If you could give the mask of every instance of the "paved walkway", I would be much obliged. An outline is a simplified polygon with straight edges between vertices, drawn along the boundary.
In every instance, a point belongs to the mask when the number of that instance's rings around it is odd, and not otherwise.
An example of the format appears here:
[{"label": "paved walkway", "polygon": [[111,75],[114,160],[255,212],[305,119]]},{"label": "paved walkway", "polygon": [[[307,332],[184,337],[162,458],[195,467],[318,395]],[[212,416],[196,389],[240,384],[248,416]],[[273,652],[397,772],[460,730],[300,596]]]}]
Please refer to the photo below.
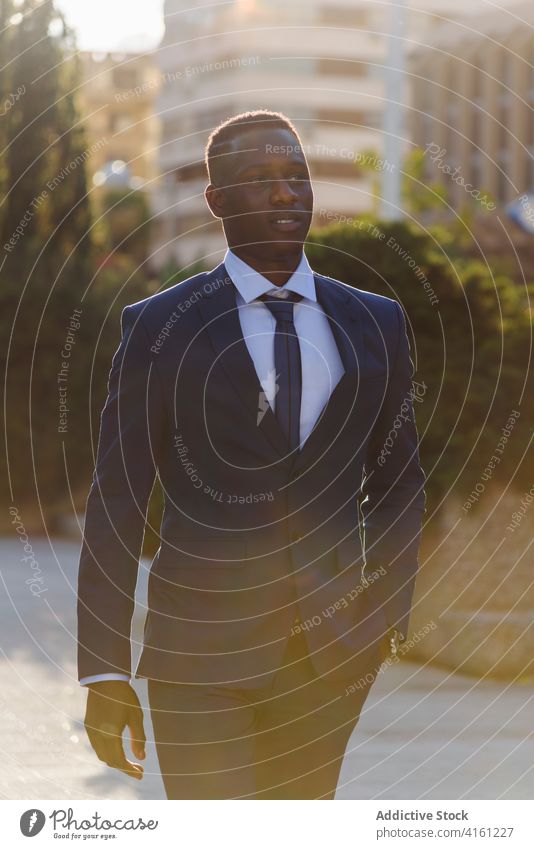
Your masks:
[{"label": "paved walkway", "polygon": [[[18,538],[0,541],[0,748],[3,768],[0,772],[0,799],[165,799],[153,744],[148,744],[144,780],[139,783],[101,764],[90,748],[83,726],[86,691],[78,685],[76,674],[75,605],[78,543],[30,539],[42,580],[33,586],[47,591],[34,597],[25,581],[38,573],[20,559],[24,553]],[[338,791],[338,798],[442,799],[497,798],[533,799],[534,793],[534,688],[530,685],[511,685],[471,679],[403,661],[379,676],[348,748]],[[138,600],[142,605],[146,596],[146,568],[138,580]],[[146,682],[135,682],[142,705],[147,706]],[[136,615],[135,631],[138,641],[142,636],[143,610]],[[145,729],[149,740],[153,737],[148,708],[145,712]]]}]

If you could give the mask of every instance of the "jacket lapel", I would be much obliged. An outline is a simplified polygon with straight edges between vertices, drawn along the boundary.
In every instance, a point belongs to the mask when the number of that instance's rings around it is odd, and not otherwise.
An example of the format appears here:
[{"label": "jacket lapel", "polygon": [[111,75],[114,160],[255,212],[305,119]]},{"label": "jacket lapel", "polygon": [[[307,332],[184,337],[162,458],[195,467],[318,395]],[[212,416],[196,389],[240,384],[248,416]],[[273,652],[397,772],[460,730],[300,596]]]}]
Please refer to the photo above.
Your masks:
[{"label": "jacket lapel", "polygon": [[198,303],[206,331],[216,354],[216,358],[241,401],[249,418],[267,437],[277,452],[282,455],[288,453],[283,433],[266,399],[263,405],[263,391],[242,333],[235,296],[235,287],[227,273],[223,262],[210,272],[201,300]]},{"label": "jacket lapel", "polygon": [[362,368],[364,351],[363,346],[361,314],[361,308],[357,299],[356,291],[350,293],[335,281],[314,274],[318,301],[328,318],[336,341],[345,370],[345,376],[351,373],[358,372]]},{"label": "jacket lapel", "polygon": [[293,470],[297,471],[309,465],[313,458],[317,455],[316,461],[320,460],[344,426],[356,402],[359,380],[363,370],[364,350],[363,343],[361,309],[356,296],[334,281],[314,273],[317,298],[329,321],[345,371],[324,407],[301,451],[295,455]]}]

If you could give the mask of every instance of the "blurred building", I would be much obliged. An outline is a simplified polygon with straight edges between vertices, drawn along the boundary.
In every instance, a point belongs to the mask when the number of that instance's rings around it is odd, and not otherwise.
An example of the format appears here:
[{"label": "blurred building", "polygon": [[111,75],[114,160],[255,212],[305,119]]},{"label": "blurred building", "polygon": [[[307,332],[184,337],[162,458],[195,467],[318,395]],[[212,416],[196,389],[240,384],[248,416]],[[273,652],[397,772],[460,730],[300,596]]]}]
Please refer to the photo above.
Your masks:
[{"label": "blurred building", "polygon": [[[207,183],[202,153],[208,134],[219,122],[245,109],[268,108],[284,111],[297,125],[310,163],[315,192],[315,225],[330,223],[321,209],[350,217],[377,208],[378,183],[391,164],[380,158],[384,150],[382,128],[385,89],[384,70],[387,58],[388,4],[361,0],[239,0],[218,5],[204,1],[193,7],[189,0],[166,0],[164,8],[166,31],[156,55],[161,74],[162,86],[157,106],[162,128],[160,159],[161,178],[154,201],[159,224],[154,233],[154,266],[160,266],[173,257],[184,264],[200,257],[210,266],[218,261],[224,244],[219,223],[212,219],[202,194]],[[443,24],[443,16],[450,17],[465,11],[465,0],[407,0],[406,35],[411,45],[425,44]],[[472,0],[470,7],[474,12],[483,0]],[[399,145],[407,148],[408,138],[400,138]],[[377,161],[368,155],[371,150],[379,156]],[[406,96],[409,104],[411,95],[407,87]]]},{"label": "blurred building", "polygon": [[79,90],[79,100],[91,155],[87,162],[89,180],[96,186],[143,188],[150,192],[159,172],[158,154],[159,138],[159,123],[156,113],[155,104],[160,84],[161,77],[153,56],[149,53],[130,54],[81,52],[82,84]]},{"label": "blurred building", "polygon": [[[499,11],[441,26],[427,42],[413,51],[410,66],[413,81],[412,140],[426,150],[428,176],[447,185],[455,209],[466,204],[466,189],[460,178],[476,193],[488,193],[499,207],[534,189],[534,40],[533,36],[534,6],[529,1],[512,4],[512,14]],[[453,180],[449,169],[456,173]]]}]

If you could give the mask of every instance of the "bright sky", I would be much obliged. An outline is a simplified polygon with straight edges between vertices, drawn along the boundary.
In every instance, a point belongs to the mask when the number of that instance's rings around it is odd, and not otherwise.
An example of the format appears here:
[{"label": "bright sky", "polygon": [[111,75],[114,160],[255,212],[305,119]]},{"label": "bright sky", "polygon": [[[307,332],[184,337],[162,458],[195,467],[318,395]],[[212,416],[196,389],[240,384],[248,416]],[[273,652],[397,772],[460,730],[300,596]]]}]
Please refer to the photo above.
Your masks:
[{"label": "bright sky", "polygon": [[78,47],[83,50],[104,51],[120,49],[141,50],[153,47],[159,43],[163,33],[163,0],[55,0],[57,8],[61,9],[70,25],[77,33]]}]

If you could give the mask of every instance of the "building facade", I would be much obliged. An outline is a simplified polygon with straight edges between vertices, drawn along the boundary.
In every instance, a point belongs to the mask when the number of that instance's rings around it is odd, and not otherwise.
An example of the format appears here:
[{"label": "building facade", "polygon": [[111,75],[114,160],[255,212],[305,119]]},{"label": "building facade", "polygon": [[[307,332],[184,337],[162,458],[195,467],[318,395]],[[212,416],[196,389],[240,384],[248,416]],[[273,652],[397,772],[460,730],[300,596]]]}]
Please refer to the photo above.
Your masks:
[{"label": "building facade", "polygon": [[[302,137],[315,187],[315,226],[331,223],[333,214],[339,220],[378,210],[379,185],[394,165],[383,158],[383,115],[386,104],[384,72],[387,62],[388,5],[367,0],[239,0],[219,5],[198,2],[194,8],[185,0],[165,0],[165,35],[156,55],[162,83],[157,105],[161,126],[160,179],[154,199],[158,225],[154,232],[153,263],[159,268],[172,259],[182,265],[198,259],[210,267],[220,260],[224,244],[220,226],[209,214],[203,194],[207,182],[202,152],[210,131],[224,119],[247,109],[268,108],[285,112],[294,121]],[[405,47],[423,46],[443,24],[443,18],[465,11],[464,0],[407,0],[406,11]],[[408,126],[397,141],[404,151],[409,149]],[[409,75],[405,95],[409,108],[413,97]],[[472,12],[483,0],[472,0]]]},{"label": "building facade", "polygon": [[478,202],[484,205],[480,198],[490,197],[498,209],[526,193],[534,191],[534,8],[531,3],[521,2],[510,7],[513,14],[494,12],[472,23],[469,19],[440,27],[433,39],[413,51],[410,62],[413,92],[411,116],[412,141],[426,151],[426,175],[447,185],[453,209],[459,209],[466,203],[466,188]]},{"label": "building facade", "polygon": [[160,124],[156,114],[156,103],[161,77],[153,55],[149,53],[95,53],[82,51],[80,55],[82,72],[82,83],[78,95],[88,141],[93,151],[87,165],[89,179],[96,188],[103,183],[106,167],[111,163],[124,163],[131,177],[130,183],[133,188],[144,188],[150,193],[153,189],[159,173],[159,140]]}]

